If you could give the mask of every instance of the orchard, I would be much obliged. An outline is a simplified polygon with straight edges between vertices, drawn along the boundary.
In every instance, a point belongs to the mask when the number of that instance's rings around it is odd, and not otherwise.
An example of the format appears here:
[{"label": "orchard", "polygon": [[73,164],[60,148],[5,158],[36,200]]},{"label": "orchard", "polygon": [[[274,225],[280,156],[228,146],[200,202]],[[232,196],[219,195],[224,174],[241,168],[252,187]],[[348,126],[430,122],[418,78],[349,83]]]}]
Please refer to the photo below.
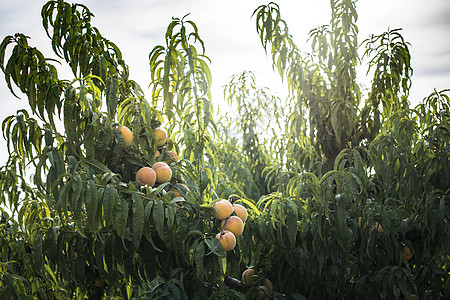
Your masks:
[{"label": "orchard", "polygon": [[[93,14],[86,5],[49,0],[42,8],[42,23],[58,62],[52,61],[30,43],[29,37],[21,33],[5,36],[0,46],[0,67],[11,94],[24,93],[30,106],[3,120],[2,133],[7,142],[8,160],[0,169],[0,299],[450,299],[450,90],[433,91],[413,108],[408,99],[412,73],[409,45],[396,28],[358,42],[356,0],[331,0],[331,22],[310,31],[310,52],[298,48],[276,3],[256,7],[252,16],[262,47],[276,72],[286,81],[290,93],[286,100],[273,96],[268,88],[258,88],[255,75],[247,70],[234,75],[224,89],[224,97],[234,112],[233,116],[217,113],[210,91],[212,77],[207,54],[208,43],[193,20],[174,18],[165,31],[165,44],[149,49],[149,95],[145,95],[138,83],[129,77],[129,69],[119,48],[93,25]],[[356,67],[361,59],[359,49],[369,61],[367,68],[373,76],[368,94],[364,94],[357,80]],[[68,64],[74,78],[59,78],[57,63]]]}]

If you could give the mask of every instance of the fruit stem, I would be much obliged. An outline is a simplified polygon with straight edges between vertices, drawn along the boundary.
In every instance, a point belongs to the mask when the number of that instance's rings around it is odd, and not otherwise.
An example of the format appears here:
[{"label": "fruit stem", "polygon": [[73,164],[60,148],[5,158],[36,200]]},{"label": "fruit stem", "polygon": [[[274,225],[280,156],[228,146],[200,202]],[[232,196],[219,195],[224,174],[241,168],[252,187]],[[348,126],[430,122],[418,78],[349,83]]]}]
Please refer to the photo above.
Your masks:
[{"label": "fruit stem", "polygon": [[229,218],[229,217],[225,219],[225,222],[223,227],[220,233],[220,238],[218,239],[218,243],[216,245],[210,252],[205,255],[206,256],[210,255],[211,254],[217,249],[219,244],[220,244],[220,240],[221,240],[224,234],[225,228],[226,225]]}]

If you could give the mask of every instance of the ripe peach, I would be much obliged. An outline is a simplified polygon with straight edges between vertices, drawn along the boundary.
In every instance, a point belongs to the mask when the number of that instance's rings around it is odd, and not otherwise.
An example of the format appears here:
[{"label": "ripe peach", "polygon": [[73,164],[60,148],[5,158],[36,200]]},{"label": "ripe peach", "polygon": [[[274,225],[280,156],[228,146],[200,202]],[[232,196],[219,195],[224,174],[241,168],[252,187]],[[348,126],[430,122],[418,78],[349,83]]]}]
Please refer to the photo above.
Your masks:
[{"label": "ripe peach", "polygon": [[118,130],[120,130],[122,134],[124,142],[124,147],[128,147],[132,144],[133,138],[133,134],[130,129],[124,126],[120,126],[119,128],[118,126]]},{"label": "ripe peach", "polygon": [[269,294],[272,293],[273,289],[273,285],[271,281],[269,279],[265,279],[265,280],[264,284],[267,289]]},{"label": "ripe peach", "polygon": [[244,222],[245,222],[248,216],[248,214],[247,209],[243,206],[239,204],[234,204],[233,207],[234,207],[234,211],[236,215],[237,216]]},{"label": "ripe peach", "polygon": [[247,285],[249,286],[253,285],[253,284],[257,278],[258,277],[254,269],[246,269],[242,274],[242,282]]},{"label": "ripe peach", "polygon": [[273,286],[270,280],[266,279],[264,281],[264,286],[265,286],[267,290],[266,290],[261,287],[257,289],[259,289],[257,293],[258,296],[261,296],[265,294],[271,294],[273,290]]},{"label": "ripe peach", "polygon": [[414,255],[414,251],[413,253],[410,248],[408,248],[410,247],[406,245],[403,247],[403,251],[402,258],[406,260],[410,260]]},{"label": "ripe peach", "polygon": [[236,245],[236,238],[233,233],[225,229],[223,233],[222,236],[220,231],[216,236],[217,239],[219,239],[220,243],[221,244],[224,251],[229,251],[233,249]]},{"label": "ripe peach", "polygon": [[165,131],[161,129],[156,129],[154,132],[156,136],[157,140],[157,147],[161,147],[162,146],[166,143],[167,139],[167,135]]},{"label": "ripe peach", "polygon": [[187,191],[185,192],[189,191],[188,187],[185,184],[179,183],[176,185],[174,185],[171,189],[172,193],[174,196],[175,197],[182,197],[181,192],[180,194],[180,190],[183,189],[179,186],[181,186]]},{"label": "ripe peach", "polygon": [[157,176],[155,171],[152,168],[148,167],[141,167],[136,174],[136,180],[139,186],[143,186],[146,185],[152,187],[155,185],[156,179]]},{"label": "ripe peach", "polygon": [[242,219],[236,216],[230,216],[230,217],[221,221],[221,228],[222,230],[225,226],[225,230],[229,230],[230,231],[237,237],[241,235],[244,229],[244,225]]},{"label": "ripe peach", "polygon": [[156,182],[159,183],[164,183],[170,181],[170,180],[172,177],[172,171],[170,167],[168,166],[161,166],[155,169],[154,169],[156,173]]},{"label": "ripe peach", "polygon": [[155,162],[157,163],[153,164],[152,169],[156,171],[158,168],[163,166],[165,167],[169,167],[167,163],[163,162]]},{"label": "ripe peach", "polygon": [[213,204],[213,215],[216,219],[221,220],[223,220],[227,218],[231,215],[233,211],[233,206],[228,200],[222,199]]},{"label": "ripe peach", "polygon": [[[370,233],[375,229],[377,229],[378,233],[378,236],[382,235],[382,234],[384,230],[382,226],[382,225],[377,222],[375,222],[374,227],[373,225],[371,229],[370,227]],[[359,217],[358,220],[358,226],[361,226],[361,217]],[[368,222],[365,222],[364,227],[362,228],[366,229]]]},{"label": "ripe peach", "polygon": [[179,158],[177,154],[178,153],[176,153],[173,151],[168,151],[170,157],[167,161],[168,164],[169,162],[169,164],[173,162],[173,161],[178,162]]},{"label": "ripe peach", "polygon": [[378,232],[378,236],[381,236],[384,230],[382,226],[382,225],[377,222],[375,222],[375,226],[370,229],[370,233],[371,232],[375,229],[377,229]]},{"label": "ripe peach", "polygon": [[351,237],[353,236],[353,232],[350,227],[347,227],[347,228],[350,233]]},{"label": "ripe peach", "polygon": [[159,150],[156,150],[155,154],[155,158],[158,158],[160,155],[161,154]]}]

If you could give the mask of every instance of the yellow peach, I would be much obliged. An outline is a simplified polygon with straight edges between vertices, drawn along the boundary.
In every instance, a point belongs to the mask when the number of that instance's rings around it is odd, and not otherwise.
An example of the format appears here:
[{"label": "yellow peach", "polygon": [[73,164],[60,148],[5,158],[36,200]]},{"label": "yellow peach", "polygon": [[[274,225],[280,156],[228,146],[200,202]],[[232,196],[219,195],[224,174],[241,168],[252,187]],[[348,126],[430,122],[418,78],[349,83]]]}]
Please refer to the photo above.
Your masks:
[{"label": "yellow peach", "polygon": [[257,276],[255,270],[250,268],[251,269],[246,269],[242,274],[242,282],[247,285],[249,286],[253,285],[253,284],[257,278]]},{"label": "yellow peach", "polygon": [[130,129],[124,126],[120,126],[119,128],[118,126],[118,130],[120,130],[122,134],[124,142],[124,147],[128,147],[132,144],[133,138],[133,134]]},{"label": "yellow peach", "polygon": [[156,182],[159,183],[164,183],[170,181],[172,177],[172,171],[170,167],[168,166],[161,166],[156,169],[154,169],[156,173]]},{"label": "yellow peach", "polygon": [[221,220],[223,220],[227,218],[231,215],[233,211],[233,207],[231,203],[227,200],[223,199],[222,199],[214,203],[213,204],[213,215],[216,219]]},{"label": "yellow peach", "polygon": [[244,223],[247,219],[248,215],[247,209],[243,206],[239,204],[234,204],[234,211],[237,217],[238,216]]},{"label": "yellow peach", "polygon": [[141,167],[136,174],[136,180],[139,186],[143,186],[146,185],[152,187],[155,185],[156,179],[157,176],[155,171],[152,168],[148,167]]},{"label": "yellow peach", "polygon": [[182,187],[187,191],[185,192],[189,191],[189,190],[185,184],[179,183],[178,184],[173,186],[171,189],[172,193],[174,196],[175,197],[182,197],[182,193],[181,195],[180,191],[182,188]]},{"label": "yellow peach", "polygon": [[220,243],[221,244],[224,251],[229,251],[233,249],[236,245],[236,238],[233,233],[227,230],[225,230],[221,236],[221,232],[219,232],[216,236],[217,239],[219,239]]},{"label": "yellow peach", "polygon": [[161,147],[162,146],[166,143],[167,139],[167,135],[165,131],[161,129],[156,129],[154,132],[156,136],[157,140],[157,147]]},{"label": "yellow peach", "polygon": [[229,230],[230,231],[237,237],[241,235],[243,233],[244,227],[243,221],[239,217],[235,216],[230,216],[230,217],[221,221],[221,229],[225,228],[225,230]]}]

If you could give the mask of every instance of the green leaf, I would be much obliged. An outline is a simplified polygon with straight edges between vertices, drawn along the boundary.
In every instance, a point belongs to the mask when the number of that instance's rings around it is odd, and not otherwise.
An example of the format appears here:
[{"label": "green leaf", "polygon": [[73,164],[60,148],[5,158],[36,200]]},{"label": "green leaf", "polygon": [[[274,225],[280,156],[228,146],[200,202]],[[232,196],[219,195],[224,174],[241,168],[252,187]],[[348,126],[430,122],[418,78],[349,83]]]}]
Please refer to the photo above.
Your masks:
[{"label": "green leaf", "polygon": [[45,248],[47,252],[47,254],[50,260],[54,263],[58,262],[57,261],[58,256],[57,247],[58,227],[54,226],[50,228],[47,231],[45,238]]},{"label": "green leaf", "polygon": [[133,192],[132,195],[132,202],[133,200],[132,207],[132,220],[133,228],[132,226],[133,239],[133,243],[136,249],[139,247],[141,240],[144,227],[145,220],[144,217],[144,206],[143,201],[141,197],[138,192]]},{"label": "green leaf", "polygon": [[[297,231],[297,217],[295,213],[289,212],[287,216],[287,220],[286,224],[287,234],[289,241],[293,247],[295,246]],[[280,230],[282,229],[277,229]]]},{"label": "green leaf", "polygon": [[117,196],[118,198],[117,189],[112,184],[108,184],[106,188],[105,187],[102,200],[103,210],[103,220],[105,224],[105,226],[109,226],[111,224],[112,220],[112,213],[115,209],[117,204]]},{"label": "green leaf", "polygon": [[[117,207],[115,211],[115,220],[114,224],[117,231],[118,236],[122,238],[125,236],[126,228],[127,228],[128,208],[128,201],[124,198],[119,196],[118,199]],[[134,212],[133,214],[133,226],[134,224]],[[133,236],[135,236],[134,233]]]},{"label": "green leaf", "polygon": [[173,226],[175,226],[175,222],[176,208],[174,205],[167,205],[165,209],[165,214],[167,221],[167,226],[170,231],[174,231],[177,229]]},{"label": "green leaf", "polygon": [[156,227],[156,229],[161,239],[164,241],[166,240],[164,232],[164,220],[165,222],[164,210],[163,201],[158,199],[154,201],[153,211],[152,215],[153,221]]},{"label": "green leaf", "polygon": [[195,265],[196,269],[197,277],[201,279],[204,278],[205,274],[203,268],[203,260],[205,253],[204,243],[202,242],[200,242],[194,251],[195,255]]},{"label": "green leaf", "polygon": [[308,299],[304,296],[296,292],[293,292],[291,295],[291,297],[295,300],[306,300]]},{"label": "green leaf", "polygon": [[42,231],[39,231],[33,241],[33,255],[36,268],[39,272],[43,273],[44,271],[44,264],[42,248],[43,237],[42,236]]},{"label": "green leaf", "polygon": [[115,117],[118,103],[119,85],[118,78],[114,77],[109,80],[107,84],[106,101],[108,113],[111,120],[115,120]]},{"label": "green leaf", "polygon": [[105,272],[104,259],[104,254],[105,250],[104,249],[105,245],[103,241],[99,238],[104,236],[97,236],[94,243],[94,248],[95,262],[100,274],[100,276],[104,276]]},{"label": "green leaf", "polygon": [[98,200],[97,196],[98,196],[96,185],[93,179],[89,179],[87,182],[86,193],[86,207],[87,223],[90,229],[90,230],[94,231],[98,229],[98,225],[99,223],[97,219],[96,220],[97,214]]},{"label": "green leaf", "polygon": [[72,186],[71,205],[71,210],[77,220],[81,218],[81,203],[82,199],[80,199],[81,194],[83,190],[83,184],[81,180],[81,176],[77,173],[74,177],[74,181]]}]

